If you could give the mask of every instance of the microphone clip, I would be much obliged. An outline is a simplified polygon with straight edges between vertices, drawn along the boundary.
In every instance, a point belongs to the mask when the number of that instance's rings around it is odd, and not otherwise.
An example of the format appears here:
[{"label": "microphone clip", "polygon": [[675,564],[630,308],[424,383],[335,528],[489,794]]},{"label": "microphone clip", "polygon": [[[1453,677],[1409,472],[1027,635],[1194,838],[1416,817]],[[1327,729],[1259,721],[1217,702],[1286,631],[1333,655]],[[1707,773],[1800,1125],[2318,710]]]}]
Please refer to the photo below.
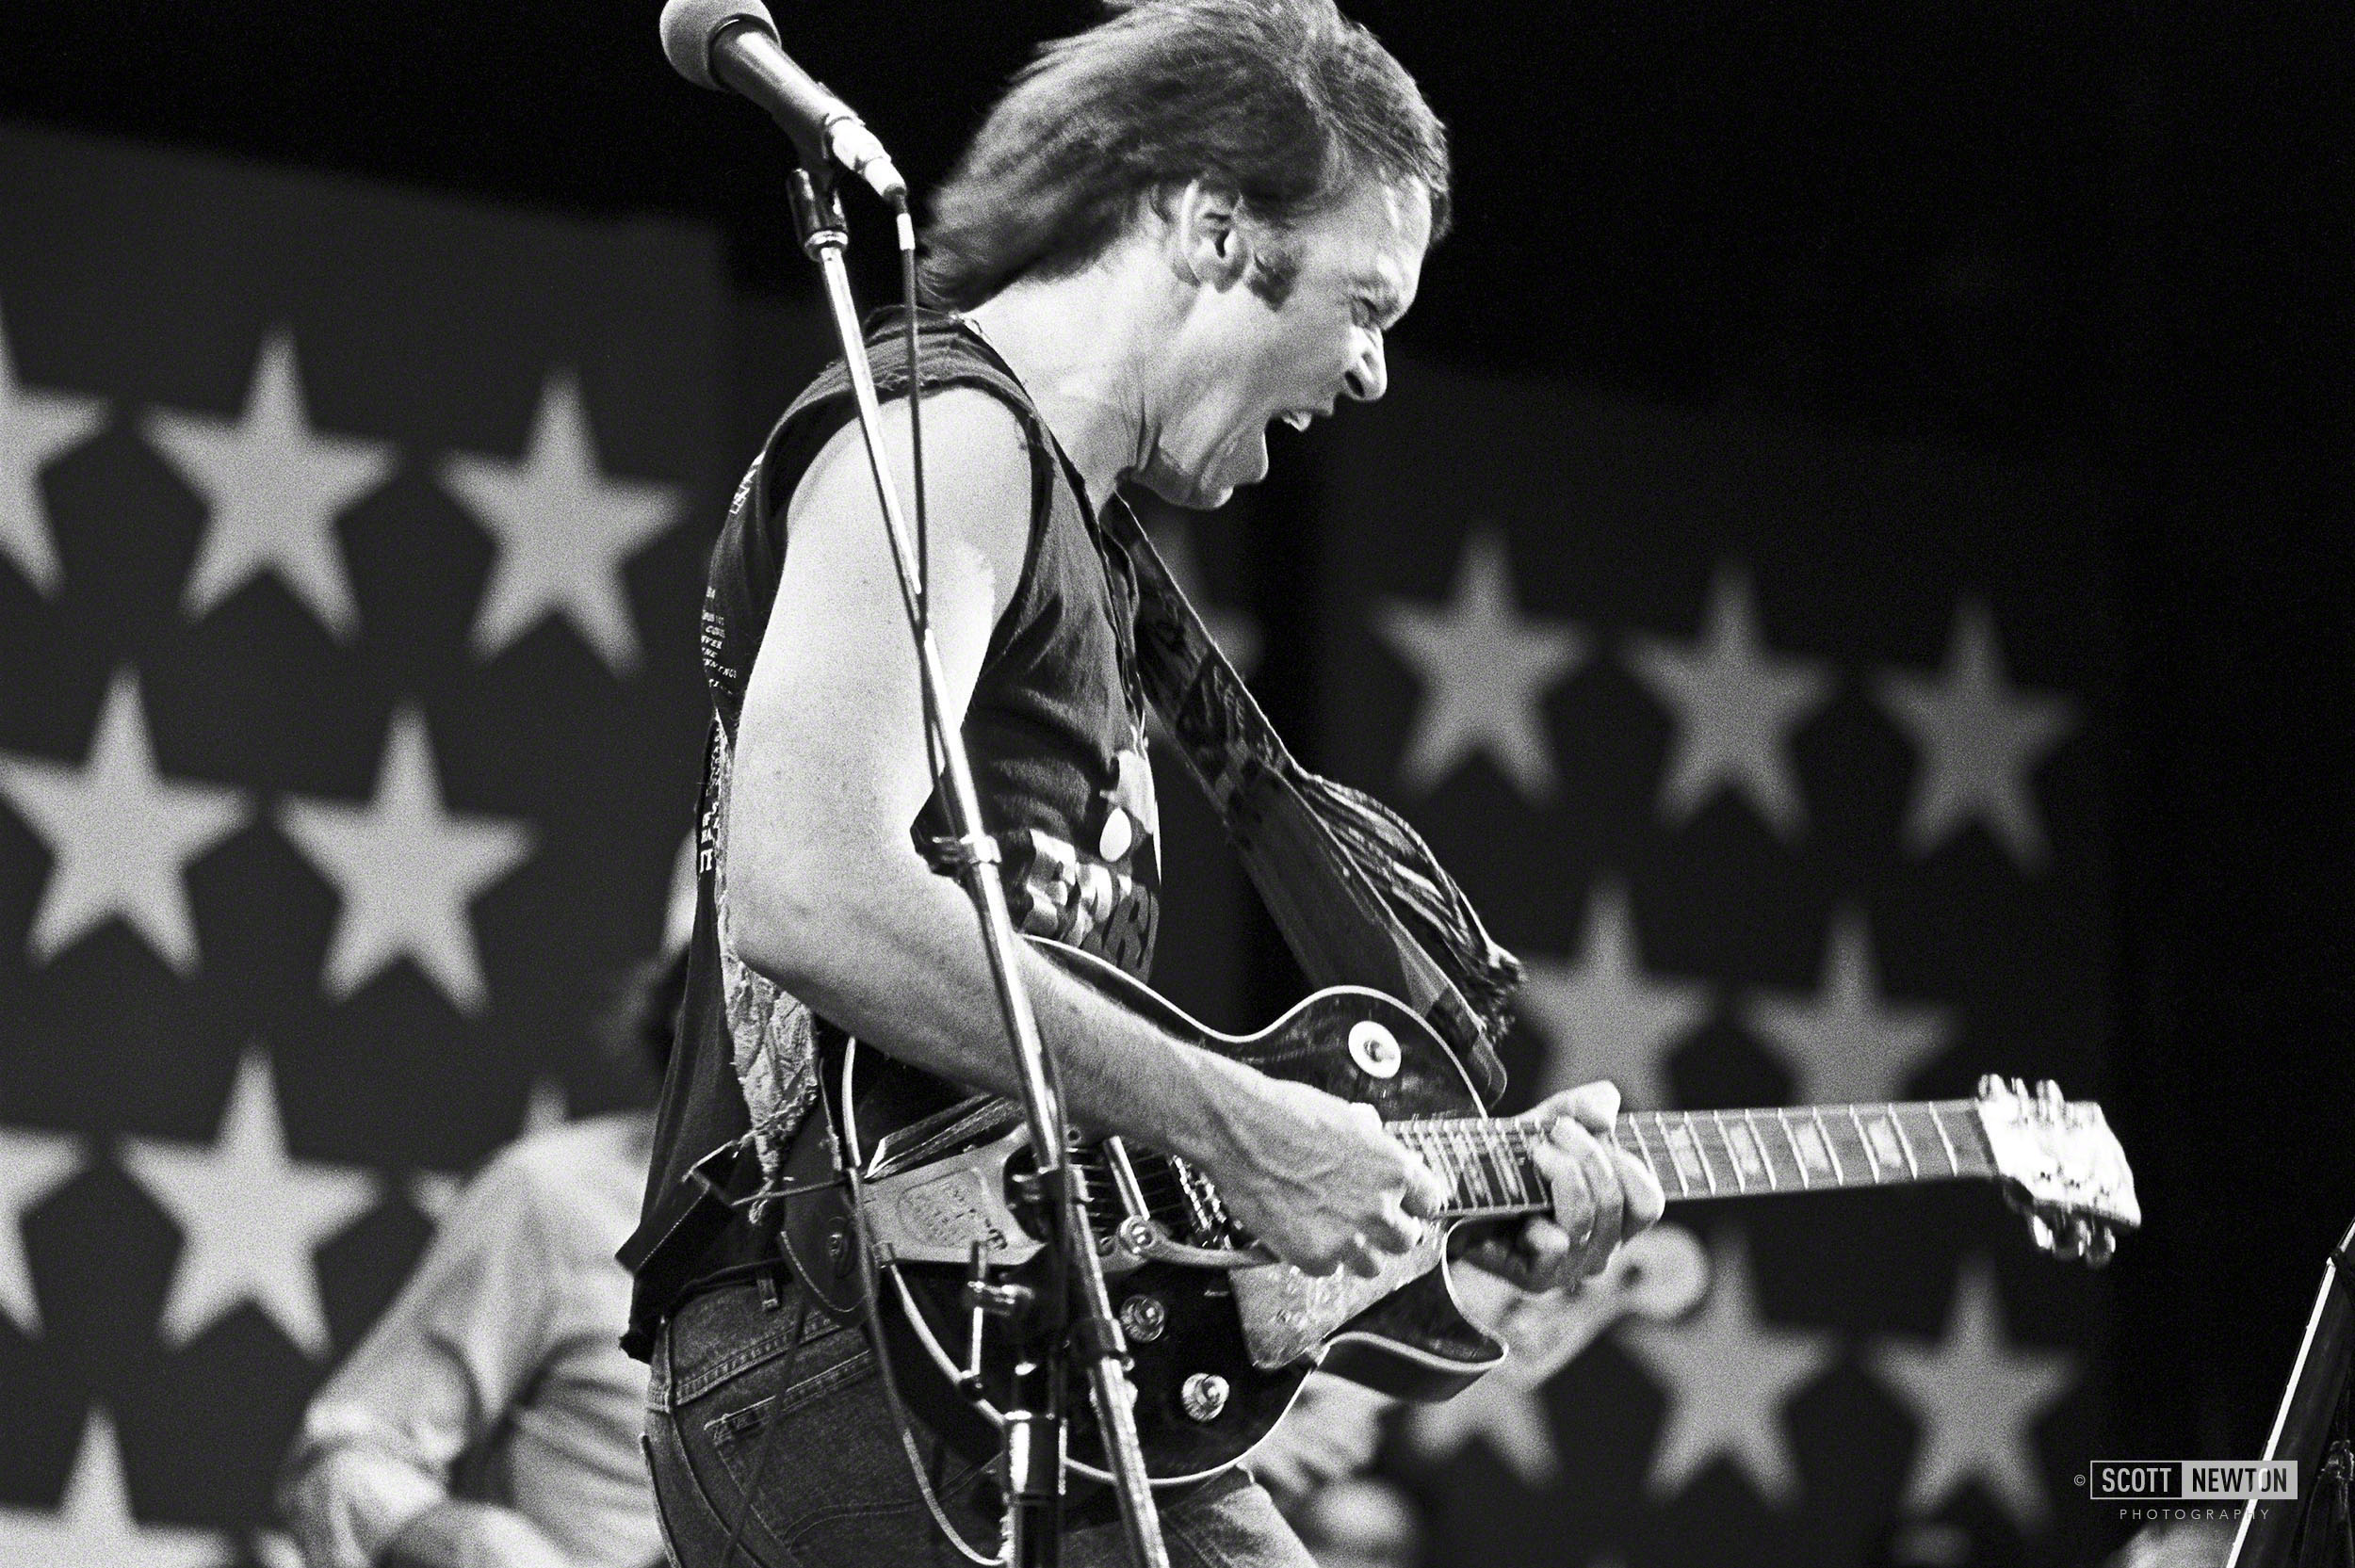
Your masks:
[{"label": "microphone clip", "polygon": [[848,245],[848,221],[839,198],[838,184],[832,159],[804,157],[788,180],[789,195],[799,242],[804,253],[815,259],[825,250],[840,251]]}]

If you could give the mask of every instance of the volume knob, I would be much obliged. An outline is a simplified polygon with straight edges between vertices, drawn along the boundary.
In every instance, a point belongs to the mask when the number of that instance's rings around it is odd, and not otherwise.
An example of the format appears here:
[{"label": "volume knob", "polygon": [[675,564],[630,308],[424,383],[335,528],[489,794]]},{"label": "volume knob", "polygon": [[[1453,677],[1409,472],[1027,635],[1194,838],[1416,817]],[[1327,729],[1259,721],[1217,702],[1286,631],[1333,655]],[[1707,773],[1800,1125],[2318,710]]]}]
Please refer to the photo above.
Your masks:
[{"label": "volume knob", "polygon": [[1207,1423],[1216,1420],[1224,1411],[1229,1398],[1229,1384],[1226,1379],[1215,1374],[1196,1373],[1185,1379],[1180,1389],[1180,1405],[1188,1417],[1199,1423]]},{"label": "volume knob", "polygon": [[1157,1296],[1145,1294],[1130,1297],[1123,1302],[1119,1312],[1120,1323],[1129,1338],[1142,1342],[1158,1341],[1167,1330],[1167,1309]]}]

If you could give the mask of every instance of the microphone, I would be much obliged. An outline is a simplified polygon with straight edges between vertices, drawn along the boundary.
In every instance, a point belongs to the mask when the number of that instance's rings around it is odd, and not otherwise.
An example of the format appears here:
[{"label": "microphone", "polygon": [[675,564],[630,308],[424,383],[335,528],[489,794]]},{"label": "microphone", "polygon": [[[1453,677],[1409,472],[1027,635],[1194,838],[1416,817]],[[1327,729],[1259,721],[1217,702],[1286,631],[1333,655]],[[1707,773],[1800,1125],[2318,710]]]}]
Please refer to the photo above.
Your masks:
[{"label": "microphone", "polygon": [[852,172],[901,212],[907,210],[907,186],[881,143],[851,109],[786,55],[763,0],[669,0],[660,15],[659,31],[665,57],[678,73],[695,85],[718,90],[733,89],[766,110],[806,151],[820,151]]}]

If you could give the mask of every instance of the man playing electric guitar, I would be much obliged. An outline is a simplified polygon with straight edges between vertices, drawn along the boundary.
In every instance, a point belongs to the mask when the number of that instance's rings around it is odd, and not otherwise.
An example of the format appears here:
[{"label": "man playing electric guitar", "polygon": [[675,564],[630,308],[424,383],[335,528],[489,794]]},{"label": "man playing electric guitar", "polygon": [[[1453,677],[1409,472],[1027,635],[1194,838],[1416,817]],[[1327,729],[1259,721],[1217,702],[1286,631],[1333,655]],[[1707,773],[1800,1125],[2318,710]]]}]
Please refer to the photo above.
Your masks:
[{"label": "man playing electric guitar", "polygon": [[[1142,976],[1157,922],[1158,827],[1133,639],[1135,577],[1098,521],[1130,480],[1188,507],[1214,507],[1267,472],[1266,426],[1307,422],[1386,390],[1385,332],[1413,302],[1425,250],[1448,222],[1449,163],[1441,127],[1399,63],[1324,0],[1161,0],[1049,47],[1013,86],[932,205],[926,283],[945,315],[925,319],[923,413],[932,617],[948,669],[947,719],[964,727],[1017,920]],[[697,1161],[735,1139],[760,1159],[736,1194],[826,1166],[800,1159],[822,1068],[846,1034],[934,1078],[1005,1094],[1016,1089],[971,908],[922,851],[938,826],[915,665],[873,492],[838,372],[806,392],[773,435],[716,549],[703,643],[717,715],[704,805],[702,896],[679,1051],[666,1089],[643,1235],[659,1239]],[[635,1325],[654,1365],[648,1435],[658,1504],[681,1565],[955,1561],[923,1505],[856,1314],[842,1309],[843,1250],[784,1270],[761,1224],[741,1217],[686,1267],[641,1268]],[[1372,1272],[1417,1243],[1447,1189],[1372,1110],[1180,1042],[1030,952],[1024,977],[1077,1122],[1180,1157],[1210,1178],[1230,1216],[1278,1258],[1311,1272]],[[1594,1083],[1532,1111],[1553,1206],[1486,1255],[1516,1283],[1545,1289],[1592,1273],[1664,1209],[1651,1171],[1608,1141],[1618,1095]],[[1307,1564],[1306,1554],[1246,1473],[1235,1468],[1161,1501],[1172,1560],[1184,1564]],[[968,1541],[996,1539],[983,1454],[918,1430],[932,1490]],[[901,494],[913,493],[906,367],[896,328],[872,343]],[[1065,1561],[1110,1561],[1118,1535],[1077,1509]]]}]

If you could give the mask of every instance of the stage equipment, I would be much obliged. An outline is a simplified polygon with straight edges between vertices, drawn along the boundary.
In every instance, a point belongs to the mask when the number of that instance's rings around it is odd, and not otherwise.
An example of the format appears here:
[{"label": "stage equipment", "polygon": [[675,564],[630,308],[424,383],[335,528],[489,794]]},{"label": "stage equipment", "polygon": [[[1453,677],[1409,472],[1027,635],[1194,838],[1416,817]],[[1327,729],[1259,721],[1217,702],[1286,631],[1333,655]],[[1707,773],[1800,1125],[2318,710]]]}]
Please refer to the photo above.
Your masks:
[{"label": "stage equipment", "polygon": [[2355,1568],[2355,1525],[2350,1524],[2349,1495],[2355,1451],[2349,1441],[2349,1352],[2355,1350],[2355,1224],[2351,1224],[2325,1263],[2322,1281],[2263,1460],[2295,1462],[2301,1483],[2297,1499],[2252,1501],[2244,1509],[2227,1565],[2236,1568]]},{"label": "stage equipment", "polygon": [[[1068,1157],[1061,1085],[1040,1037],[1021,973],[1021,949],[997,868],[1000,849],[985,829],[963,735],[944,720],[939,695],[947,684],[928,615],[923,551],[925,508],[914,289],[915,238],[903,180],[858,119],[783,55],[772,21],[759,0],[668,0],[659,24],[665,53],[676,70],[700,86],[722,81],[764,106],[793,137],[803,161],[793,179],[793,206],[802,247],[820,268],[833,325],[842,351],[918,666],[926,724],[951,833],[937,849],[974,901],[999,1007],[1014,1051],[1031,1156],[1017,1194],[1028,1226],[1046,1239],[1038,1263],[1019,1281],[993,1284],[979,1266],[969,1287],[977,1310],[996,1310],[1019,1348],[1005,1427],[1009,1479],[1002,1560],[1013,1568],[1052,1568],[1059,1560],[1065,1478],[1067,1369],[1083,1366],[1130,1555],[1140,1568],[1166,1568],[1167,1558],[1136,1431],[1126,1341],[1113,1311],[1080,1177]],[[844,261],[849,236],[834,177],[836,163],[856,172],[894,207],[907,302],[917,527],[913,540],[881,444],[879,403]],[[966,1556],[979,1557],[950,1527],[902,1423],[915,1479],[937,1523]],[[867,1206],[853,1168],[853,1208],[863,1226]],[[888,1353],[875,1323],[879,1363]]]}]

